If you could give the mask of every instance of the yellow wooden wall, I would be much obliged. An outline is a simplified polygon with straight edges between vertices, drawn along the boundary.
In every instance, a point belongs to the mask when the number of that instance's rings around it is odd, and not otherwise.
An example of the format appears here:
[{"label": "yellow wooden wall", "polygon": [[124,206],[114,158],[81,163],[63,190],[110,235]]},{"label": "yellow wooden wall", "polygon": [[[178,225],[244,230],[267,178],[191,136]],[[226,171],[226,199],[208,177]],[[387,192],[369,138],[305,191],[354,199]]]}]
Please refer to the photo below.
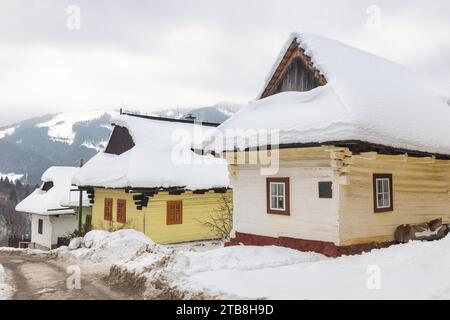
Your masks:
[{"label": "yellow wooden wall", "polygon": [[[132,198],[133,194],[126,193],[123,189],[109,189],[95,188],[95,202],[93,206],[92,220],[94,228],[113,231],[123,227],[135,229],[144,233],[155,242],[160,243],[175,243],[189,241],[212,239],[215,237],[203,224],[203,222],[209,220],[211,215],[215,214],[221,205],[223,194],[215,193],[211,191],[202,195],[193,193],[189,191],[179,195],[170,195],[166,192],[162,192],[153,197],[149,198],[148,206],[141,211],[137,210]],[[166,225],[166,202],[170,200],[183,200],[183,223],[175,225]],[[118,199],[123,199],[127,201],[127,224],[116,223],[117,202]],[[113,222],[104,220],[104,198],[113,198]],[[232,192],[228,191],[226,195],[228,198],[232,198]]]},{"label": "yellow wooden wall", "polygon": [[[340,231],[340,245],[345,245],[359,243],[365,243],[373,241],[389,241],[394,240],[394,234],[396,227],[402,224],[412,224],[425,222],[437,218],[443,218],[444,222],[449,222],[450,212],[450,161],[442,161],[429,158],[417,158],[402,156],[393,156],[368,153],[367,155],[351,156],[344,159],[344,173],[346,183],[340,186],[340,215],[339,219]],[[388,212],[374,213],[373,202],[373,173],[389,173],[393,175],[393,201],[394,211]]]}]

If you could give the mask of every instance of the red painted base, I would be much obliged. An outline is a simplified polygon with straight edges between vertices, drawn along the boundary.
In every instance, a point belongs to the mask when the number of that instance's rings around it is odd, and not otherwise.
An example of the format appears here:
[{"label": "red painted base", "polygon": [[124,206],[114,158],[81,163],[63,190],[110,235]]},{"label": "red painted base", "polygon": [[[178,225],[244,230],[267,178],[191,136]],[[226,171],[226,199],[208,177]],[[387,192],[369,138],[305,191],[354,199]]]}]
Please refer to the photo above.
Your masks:
[{"label": "red painted base", "polygon": [[318,241],[314,240],[308,240],[285,237],[279,237],[277,238],[252,234],[236,232],[235,238],[231,239],[229,242],[225,243],[225,246],[243,245],[266,246],[273,245],[295,249],[301,251],[310,251],[320,253],[330,257],[336,257],[344,255],[354,255],[369,251],[376,248],[386,248],[396,243],[394,242],[372,243],[343,246],[338,246],[331,242]]}]

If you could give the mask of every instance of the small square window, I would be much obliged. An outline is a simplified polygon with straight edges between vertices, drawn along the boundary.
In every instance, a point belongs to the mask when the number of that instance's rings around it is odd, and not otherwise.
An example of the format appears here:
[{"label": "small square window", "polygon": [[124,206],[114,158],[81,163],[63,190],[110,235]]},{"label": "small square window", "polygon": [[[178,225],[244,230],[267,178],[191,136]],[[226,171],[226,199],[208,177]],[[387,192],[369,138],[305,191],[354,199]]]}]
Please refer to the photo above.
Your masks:
[{"label": "small square window", "polygon": [[330,181],[322,181],[318,183],[319,194],[319,198],[332,198],[332,182]]}]

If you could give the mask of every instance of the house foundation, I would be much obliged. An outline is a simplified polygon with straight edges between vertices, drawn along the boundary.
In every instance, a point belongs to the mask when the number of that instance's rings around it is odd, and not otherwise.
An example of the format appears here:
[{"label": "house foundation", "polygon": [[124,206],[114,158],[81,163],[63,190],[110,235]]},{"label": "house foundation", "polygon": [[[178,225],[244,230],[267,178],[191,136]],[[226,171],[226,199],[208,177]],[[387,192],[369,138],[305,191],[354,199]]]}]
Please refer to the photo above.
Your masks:
[{"label": "house foundation", "polygon": [[224,245],[227,246],[243,245],[264,246],[269,246],[271,245],[290,248],[306,252],[314,252],[323,254],[329,257],[337,257],[345,255],[353,255],[360,254],[371,251],[373,249],[385,248],[397,243],[394,241],[377,243],[375,242],[364,244],[359,244],[344,246],[338,246],[331,242],[312,240],[301,239],[286,237],[273,237],[257,235],[246,233],[236,232],[236,236]]}]

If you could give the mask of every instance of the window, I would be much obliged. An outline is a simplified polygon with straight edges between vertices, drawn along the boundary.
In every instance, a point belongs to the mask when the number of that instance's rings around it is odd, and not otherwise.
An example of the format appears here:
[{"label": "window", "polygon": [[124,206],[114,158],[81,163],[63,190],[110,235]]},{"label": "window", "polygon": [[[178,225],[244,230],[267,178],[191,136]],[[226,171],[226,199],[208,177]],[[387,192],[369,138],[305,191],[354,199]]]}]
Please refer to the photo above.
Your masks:
[{"label": "window", "polygon": [[54,183],[51,181],[46,181],[48,182],[44,182],[42,185],[41,189],[42,191],[46,191],[46,192],[50,190],[52,187],[53,189]]},{"label": "window", "polygon": [[104,201],[104,220],[111,221],[112,221],[113,203],[113,199],[109,198],[105,198]]},{"label": "window", "polygon": [[42,219],[38,219],[38,232],[39,234],[43,234],[43,221]]},{"label": "window", "polygon": [[373,174],[373,186],[374,208],[374,212],[382,212],[393,211],[393,201],[392,178],[392,174]]},{"label": "window", "polygon": [[333,182],[329,181],[318,182],[319,198],[332,198],[332,183]]},{"label": "window", "polygon": [[266,178],[266,187],[267,209],[267,213],[276,214],[289,215],[290,213],[289,178]]},{"label": "window", "polygon": [[177,201],[167,201],[167,216],[166,221],[167,225],[178,224],[182,224],[183,208],[183,204],[181,200]]},{"label": "window", "polygon": [[117,202],[117,222],[120,223],[126,223],[126,200],[118,199]]}]

